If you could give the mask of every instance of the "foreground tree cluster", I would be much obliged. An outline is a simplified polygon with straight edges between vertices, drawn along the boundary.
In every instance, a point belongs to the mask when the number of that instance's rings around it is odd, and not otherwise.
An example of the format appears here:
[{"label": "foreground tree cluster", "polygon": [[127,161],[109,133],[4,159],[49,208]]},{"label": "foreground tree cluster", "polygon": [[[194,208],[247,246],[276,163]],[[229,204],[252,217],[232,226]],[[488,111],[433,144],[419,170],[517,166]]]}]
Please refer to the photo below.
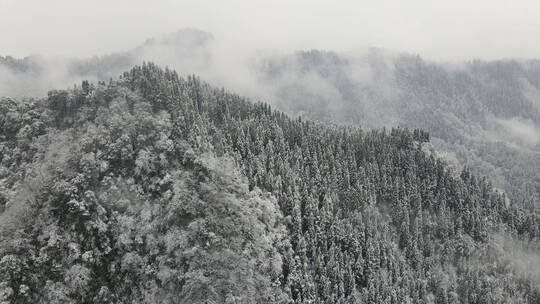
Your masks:
[{"label": "foreground tree cluster", "polygon": [[175,72],[146,63],[107,83],[85,83],[71,90],[50,92],[46,100],[1,100],[0,113],[0,300],[6,303],[514,303],[540,303],[538,272],[515,262],[523,255],[538,252],[540,216],[511,205],[486,179],[474,177],[467,169],[455,174],[429,150],[429,135],[421,130],[400,129],[369,131],[348,127],[327,126],[291,118],[263,103],[253,103],[226,90],[213,88],[193,76],[183,80]]}]

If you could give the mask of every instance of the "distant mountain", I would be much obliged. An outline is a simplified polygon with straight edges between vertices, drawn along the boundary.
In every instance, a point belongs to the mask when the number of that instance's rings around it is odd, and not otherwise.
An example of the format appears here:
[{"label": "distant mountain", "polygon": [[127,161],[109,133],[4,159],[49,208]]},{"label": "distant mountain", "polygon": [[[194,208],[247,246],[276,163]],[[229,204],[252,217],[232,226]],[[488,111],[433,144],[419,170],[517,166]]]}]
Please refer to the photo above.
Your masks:
[{"label": "distant mountain", "polygon": [[466,169],[456,174],[430,150],[429,134],[419,129],[362,130],[356,127],[327,125],[288,116],[265,103],[254,103],[224,89],[213,87],[192,76],[183,79],[175,72],[149,63],[135,67],[108,82],[93,83],[85,81],[69,90],[52,90],[44,99],[0,99],[0,301],[18,303],[538,303],[540,299],[538,260],[540,229],[540,214],[513,205],[484,178],[479,178]]},{"label": "distant mountain", "polygon": [[98,80],[107,80],[111,77],[116,77],[136,64],[140,64],[144,61],[155,61],[165,65],[172,65],[176,67],[180,67],[187,73],[194,73],[203,69],[209,64],[210,56],[209,50],[213,37],[211,34],[201,31],[193,29],[186,29],[158,38],[148,39],[141,45],[131,50],[125,52],[91,58],[84,60],[75,60],[69,63],[69,73],[92,78],[97,77]]},{"label": "distant mountain", "polygon": [[209,45],[213,39],[212,35],[205,32],[193,29],[185,29],[159,38],[149,39],[139,46],[127,51],[84,59],[60,58],[47,58],[39,56],[31,56],[21,59],[17,59],[10,56],[0,57],[0,96],[44,96],[50,90],[60,87],[66,87],[83,80],[98,81],[108,81],[137,64],[142,64],[143,61],[155,61],[165,65],[171,65],[188,73],[194,73],[205,69],[209,62]]}]

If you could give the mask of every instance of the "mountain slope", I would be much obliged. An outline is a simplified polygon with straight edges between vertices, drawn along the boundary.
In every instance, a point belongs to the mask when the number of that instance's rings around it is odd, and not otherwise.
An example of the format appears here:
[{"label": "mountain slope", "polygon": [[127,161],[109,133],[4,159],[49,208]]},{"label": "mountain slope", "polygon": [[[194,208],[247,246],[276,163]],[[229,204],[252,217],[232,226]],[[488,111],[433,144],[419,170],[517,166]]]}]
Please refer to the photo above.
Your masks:
[{"label": "mountain slope", "polygon": [[[231,299],[241,300],[247,298],[258,303],[279,303],[280,291],[274,281],[279,279],[282,260],[276,249],[285,234],[275,199],[258,191],[250,191],[230,160],[209,155],[195,155],[181,139],[174,144],[169,138],[173,124],[168,113],[151,111],[150,103],[139,100],[130,106],[126,101],[137,96],[120,87],[114,87],[99,97],[87,98],[79,92],[74,96],[67,92],[51,92],[48,102],[52,115],[47,117],[49,110],[36,103],[21,109],[23,122],[16,123],[17,110],[12,107],[6,117],[15,118],[2,124],[13,128],[3,128],[2,164],[8,180],[21,178],[13,186],[13,193],[1,191],[9,200],[0,220],[1,230],[0,263],[3,301],[57,303],[143,302],[148,303],[200,303],[205,301],[224,302]],[[90,106],[78,113],[59,104],[62,98],[74,98],[81,102],[104,102],[113,96],[109,103],[98,107]],[[29,108],[41,114],[37,119],[51,127],[45,134],[27,132]],[[28,159],[14,159],[20,148],[28,152]],[[9,100],[1,105],[14,105]]]},{"label": "mountain slope", "polygon": [[489,62],[476,61],[459,64],[441,64],[424,61],[419,56],[399,55],[390,55],[374,49],[365,56],[319,51],[311,51],[265,59],[259,66],[261,82],[273,84],[278,107],[290,113],[297,113],[313,119],[374,128],[386,126],[400,126],[425,129],[431,133],[435,148],[451,162],[456,162],[460,167],[469,165],[476,174],[489,176],[498,188],[503,189],[515,203],[538,206],[540,199],[538,177],[540,126],[539,80],[540,75],[539,62],[534,60],[524,61],[505,60]]},{"label": "mountain slope", "polygon": [[20,60],[8,57],[0,57],[0,95],[13,96],[43,96],[48,89],[67,86],[85,79],[96,82],[105,81],[144,61],[153,61],[173,68],[185,75],[196,72],[216,86],[225,86],[252,98],[271,102],[273,106],[293,116],[301,115],[314,120],[373,128],[396,126],[428,130],[437,151],[456,167],[468,166],[477,175],[490,177],[495,186],[507,193],[512,202],[532,209],[540,205],[539,171],[540,163],[540,103],[540,66],[538,60],[503,60],[487,62],[441,63],[430,62],[415,56],[372,50],[362,53],[339,53],[315,50],[290,53],[244,50],[235,48],[205,32],[188,29],[157,39],[151,39],[137,47],[127,51],[89,59],[63,60],[31,57]]},{"label": "mountain slope", "polygon": [[174,72],[148,64],[133,69],[107,84],[84,83],[69,91],[51,91],[45,100],[27,101],[1,100],[1,191],[4,203],[0,223],[0,295],[5,302],[126,302],[199,303],[203,302],[258,303],[264,302],[387,303],[476,303],[539,302],[540,292],[532,266],[524,269],[508,260],[522,252],[535,252],[540,232],[540,217],[509,204],[485,179],[478,179],[465,169],[458,177],[427,149],[428,135],[425,131],[401,129],[366,131],[350,127],[325,126],[289,117],[261,103],[253,104],[242,97],[200,82],[196,77],[181,78]]}]

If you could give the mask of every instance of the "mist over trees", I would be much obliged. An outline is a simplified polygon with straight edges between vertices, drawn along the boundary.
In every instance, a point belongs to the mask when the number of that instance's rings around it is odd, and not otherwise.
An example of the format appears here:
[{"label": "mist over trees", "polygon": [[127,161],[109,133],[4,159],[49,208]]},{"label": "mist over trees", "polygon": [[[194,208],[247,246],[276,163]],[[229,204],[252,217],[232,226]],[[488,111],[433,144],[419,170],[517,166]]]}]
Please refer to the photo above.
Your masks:
[{"label": "mist over trees", "polygon": [[537,183],[539,125],[538,82],[540,64],[536,61],[501,61],[489,62],[475,61],[459,65],[430,63],[417,56],[403,55],[392,56],[376,49],[363,57],[357,57],[322,51],[299,52],[295,55],[269,59],[263,64],[264,82],[277,83],[278,107],[314,119],[373,128],[388,126],[402,126],[428,130],[432,136],[434,146],[441,155],[446,155],[449,162],[458,163],[458,167],[470,166],[476,174],[489,176],[498,188],[505,190],[515,203],[538,206],[539,198]]},{"label": "mist over trees", "polygon": [[418,56],[394,53],[376,49],[347,53],[314,50],[289,53],[234,47],[208,33],[193,29],[185,29],[173,34],[149,40],[132,50],[88,59],[54,60],[35,56],[22,59],[0,56],[0,96],[44,96],[48,90],[71,85],[86,79],[94,82],[107,81],[135,65],[149,60],[175,69],[183,75],[197,74],[216,86],[224,86],[253,99],[265,101],[293,116],[299,115],[318,121],[360,126],[368,129],[398,126],[424,129],[431,134],[433,144],[438,153],[459,170],[466,166],[479,176],[489,176],[496,187],[506,192],[512,203],[534,208],[540,205],[539,171],[540,161],[538,145],[540,140],[539,105],[540,87],[540,63],[536,60],[504,60],[487,62],[478,60],[461,63],[437,63],[426,61]]},{"label": "mist over trees", "polygon": [[109,81],[85,81],[71,89],[50,91],[45,99],[0,99],[0,298],[6,303],[412,303],[539,303],[540,284],[534,271],[523,271],[525,265],[534,269],[540,232],[540,214],[513,204],[485,178],[477,177],[468,168],[456,173],[430,149],[430,134],[420,129],[398,128],[371,130],[313,122],[302,118],[292,118],[265,103],[255,103],[234,93],[208,85],[195,76],[183,78],[173,71],[146,62]]},{"label": "mist over trees", "polygon": [[[359,54],[314,50],[290,53],[233,49],[206,32],[190,29],[147,41],[132,50],[88,59],[0,56],[0,113],[0,300],[7,303],[482,303],[540,303],[539,235],[540,173],[540,61],[531,60],[474,61],[462,63],[433,63],[416,56],[371,49]],[[211,86],[190,73],[201,75]]]}]

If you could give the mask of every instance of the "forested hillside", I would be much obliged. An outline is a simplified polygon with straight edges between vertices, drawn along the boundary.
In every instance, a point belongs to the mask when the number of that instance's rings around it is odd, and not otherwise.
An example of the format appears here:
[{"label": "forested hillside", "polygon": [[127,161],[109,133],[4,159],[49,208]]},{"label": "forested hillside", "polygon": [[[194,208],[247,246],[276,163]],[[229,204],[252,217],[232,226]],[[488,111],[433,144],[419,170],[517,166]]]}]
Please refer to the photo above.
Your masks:
[{"label": "forested hillside", "polygon": [[325,125],[289,117],[264,103],[254,103],[235,94],[205,84],[196,77],[180,78],[176,72],[145,63],[108,82],[90,83],[85,81],[71,90],[51,91],[46,99],[1,99],[0,113],[0,299],[10,303],[536,303],[540,302],[538,267],[539,215],[512,204],[484,178],[478,178],[467,169],[454,173],[429,149],[429,133],[418,129],[363,130],[355,127]]},{"label": "forested hillside", "polygon": [[476,174],[489,176],[497,187],[506,191],[514,203],[540,206],[539,174],[540,156],[540,62],[536,60],[504,60],[489,62],[479,60],[461,63],[437,63],[424,60],[418,56],[385,53],[380,50],[373,50],[362,56],[313,50],[279,57],[271,57],[261,61],[258,68],[263,76],[261,82],[274,84],[277,106],[284,110],[314,119],[373,128],[388,126],[400,126],[425,129],[431,133],[436,150],[460,166],[469,166]]},{"label": "forested hillside", "polygon": [[86,59],[56,59],[32,56],[21,59],[0,56],[0,96],[44,96],[48,90],[71,85],[86,79],[95,82],[109,80],[143,61],[153,61],[173,68],[183,75],[194,73],[201,76],[214,85],[226,87],[256,100],[264,100],[274,107],[292,116],[301,115],[308,119],[373,129],[398,126],[429,131],[435,149],[457,168],[468,167],[478,176],[489,176],[495,187],[506,192],[513,203],[532,208],[540,207],[540,147],[540,60],[526,60],[471,61],[447,63],[425,60],[418,56],[390,52],[376,49],[349,53],[315,50],[294,52],[246,51],[208,33],[193,29],[184,29],[170,35],[149,40],[130,50]]}]

